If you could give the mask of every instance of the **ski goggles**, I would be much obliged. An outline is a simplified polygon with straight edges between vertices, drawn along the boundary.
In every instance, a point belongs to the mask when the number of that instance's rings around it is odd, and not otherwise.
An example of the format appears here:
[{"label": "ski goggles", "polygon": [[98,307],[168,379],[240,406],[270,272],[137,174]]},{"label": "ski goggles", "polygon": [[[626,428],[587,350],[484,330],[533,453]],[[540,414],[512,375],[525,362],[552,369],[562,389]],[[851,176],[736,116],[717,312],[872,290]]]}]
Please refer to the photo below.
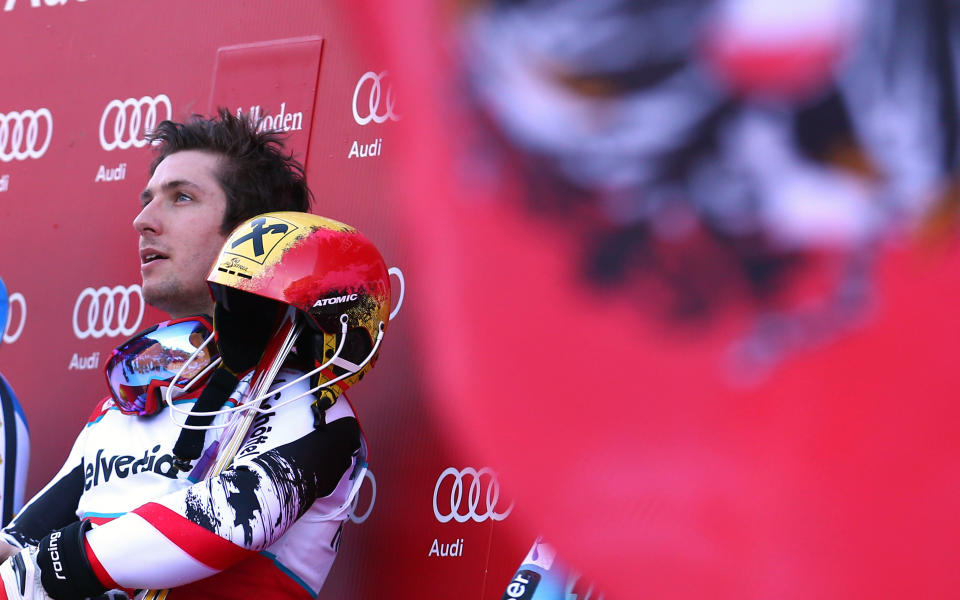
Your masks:
[{"label": "ski goggles", "polygon": [[145,416],[157,413],[163,406],[163,387],[174,387],[178,394],[204,382],[219,361],[219,353],[213,339],[213,327],[206,316],[192,316],[162,322],[141,332],[114,350],[105,367],[105,374],[112,397],[121,412],[132,415]]}]

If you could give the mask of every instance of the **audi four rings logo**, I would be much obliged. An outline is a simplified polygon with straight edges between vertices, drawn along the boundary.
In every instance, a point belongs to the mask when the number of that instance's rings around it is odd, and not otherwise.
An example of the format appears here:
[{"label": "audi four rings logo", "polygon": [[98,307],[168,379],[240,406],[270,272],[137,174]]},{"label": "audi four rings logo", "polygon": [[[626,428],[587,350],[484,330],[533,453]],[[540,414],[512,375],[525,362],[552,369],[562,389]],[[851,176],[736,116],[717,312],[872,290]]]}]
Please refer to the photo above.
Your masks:
[{"label": "audi four rings logo", "polygon": [[[380,73],[367,72],[360,79],[355,88],[352,106],[354,119],[360,125],[366,125],[372,121],[379,124],[386,122],[387,120],[398,121],[399,117],[394,111],[396,103],[392,87],[386,79],[389,71],[384,71]],[[367,101],[358,106],[358,100],[364,99]]]},{"label": "audi four rings logo", "polygon": [[[131,335],[138,329],[144,313],[145,305],[140,285],[134,284],[128,287],[118,286],[112,287],[86,288],[80,293],[73,310],[73,328],[77,339],[84,339],[88,337],[99,338],[106,336]],[[136,314],[131,309],[131,302],[135,302],[139,305]]]},{"label": "audi four rings logo", "polygon": [[[358,524],[366,521],[373,509],[376,498],[377,489],[375,477],[371,471],[367,469],[364,474],[364,481],[361,482],[360,489],[355,495],[352,501],[349,513],[349,519],[353,522]],[[363,483],[369,480],[371,487],[371,493],[369,503],[365,511],[361,514],[358,513],[358,506],[360,499],[360,490],[364,489]]]},{"label": "audi four rings logo", "polygon": [[2,333],[2,341],[6,343],[12,343],[18,340],[21,335],[25,325],[27,313],[27,307],[24,296],[18,292],[9,295],[8,300],[10,308],[15,304],[19,305],[19,322],[15,329],[12,325],[13,319],[9,317],[12,312],[8,314],[8,318],[5,329]]},{"label": "audi four rings logo", "polygon": [[[478,470],[469,467],[461,470],[451,467],[442,472],[436,484],[433,496],[433,509],[437,520],[442,523],[452,520],[462,523],[471,519],[476,522],[482,522],[488,519],[495,521],[502,521],[512,512],[513,502],[504,510],[498,510],[500,495],[500,486],[495,472],[487,466]],[[441,490],[449,480],[449,505],[446,501],[447,495],[442,495],[444,501],[438,501]],[[463,494],[466,487],[467,493]]]},{"label": "audi four rings logo", "polygon": [[14,160],[24,160],[28,158],[40,158],[47,150],[51,142],[53,131],[53,120],[51,112],[44,107],[37,110],[14,111],[7,113],[0,113],[0,161],[7,162]]},{"label": "audi four rings logo", "polygon": [[[147,144],[145,136],[155,128],[159,120],[167,120],[172,118],[172,107],[169,97],[160,93],[155,97],[145,96],[138,99],[112,100],[106,107],[101,118],[99,130],[100,143],[104,150],[125,149],[132,147],[142,148]],[[165,116],[157,118],[161,106],[164,110]]]}]

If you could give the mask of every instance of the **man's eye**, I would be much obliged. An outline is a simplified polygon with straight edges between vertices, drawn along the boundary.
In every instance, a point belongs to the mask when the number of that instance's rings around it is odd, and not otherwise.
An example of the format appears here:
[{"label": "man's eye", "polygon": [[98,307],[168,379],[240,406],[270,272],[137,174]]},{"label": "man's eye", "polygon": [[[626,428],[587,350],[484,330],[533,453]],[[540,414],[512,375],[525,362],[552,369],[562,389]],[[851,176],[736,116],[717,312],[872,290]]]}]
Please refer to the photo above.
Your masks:
[{"label": "man's eye", "polygon": [[192,197],[186,194],[181,193],[177,195],[176,200],[178,202],[185,202],[192,201]]}]

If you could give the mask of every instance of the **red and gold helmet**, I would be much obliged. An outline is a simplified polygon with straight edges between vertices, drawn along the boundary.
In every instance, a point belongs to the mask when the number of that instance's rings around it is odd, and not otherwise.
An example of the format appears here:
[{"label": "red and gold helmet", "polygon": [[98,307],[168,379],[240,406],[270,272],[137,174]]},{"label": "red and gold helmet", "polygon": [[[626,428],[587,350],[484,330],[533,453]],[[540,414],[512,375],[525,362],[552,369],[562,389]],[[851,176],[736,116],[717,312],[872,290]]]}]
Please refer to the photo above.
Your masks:
[{"label": "red and gold helmet", "polygon": [[240,224],[227,239],[207,279],[215,297],[222,296],[220,286],[255,294],[295,308],[302,314],[307,325],[297,344],[298,353],[312,358],[314,367],[327,366],[313,374],[311,387],[322,386],[316,393],[331,403],[346,389],[361,378],[372,367],[379,349],[379,339],[389,320],[390,310],[390,284],[388,270],[377,248],[355,228],[337,221],[308,213],[294,212],[275,212],[259,215]]}]

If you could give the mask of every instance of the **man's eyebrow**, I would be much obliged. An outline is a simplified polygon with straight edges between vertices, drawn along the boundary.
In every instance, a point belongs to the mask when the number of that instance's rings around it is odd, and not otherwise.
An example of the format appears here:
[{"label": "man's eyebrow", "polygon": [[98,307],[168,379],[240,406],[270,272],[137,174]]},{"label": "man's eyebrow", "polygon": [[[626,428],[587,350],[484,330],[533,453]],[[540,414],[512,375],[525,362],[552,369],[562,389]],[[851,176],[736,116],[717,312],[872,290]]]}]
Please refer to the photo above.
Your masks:
[{"label": "man's eyebrow", "polygon": [[[167,191],[178,188],[192,188],[200,190],[202,188],[196,184],[188,180],[172,180],[163,183],[160,187],[162,191]],[[142,202],[152,199],[154,193],[150,188],[146,188],[141,192],[140,197]]]}]

